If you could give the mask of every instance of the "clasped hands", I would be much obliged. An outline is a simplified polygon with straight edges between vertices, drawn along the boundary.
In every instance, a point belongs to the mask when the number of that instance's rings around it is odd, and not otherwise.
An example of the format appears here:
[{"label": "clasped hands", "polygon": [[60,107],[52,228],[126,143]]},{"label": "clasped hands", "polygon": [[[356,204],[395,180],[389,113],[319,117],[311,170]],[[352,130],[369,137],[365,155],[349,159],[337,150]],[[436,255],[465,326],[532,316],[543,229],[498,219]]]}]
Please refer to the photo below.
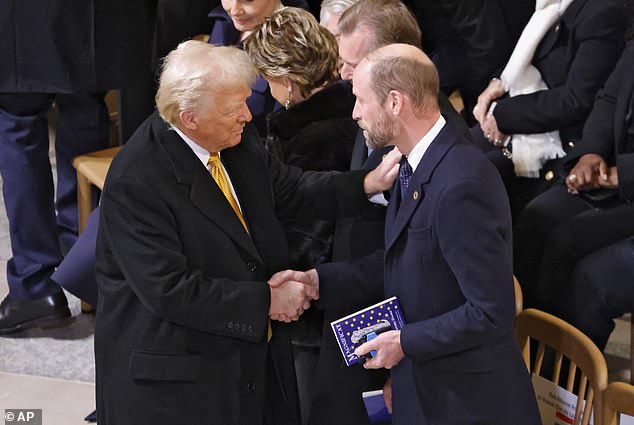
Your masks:
[{"label": "clasped hands", "polygon": [[570,194],[577,194],[581,191],[595,190],[601,188],[609,188],[613,189],[618,188],[618,175],[616,166],[611,167],[607,165],[606,161],[598,154],[586,154],[581,156],[566,178],[565,183]]},{"label": "clasped hands", "polygon": [[292,270],[286,270],[276,273],[269,279],[268,283],[270,291],[270,302],[269,315],[270,319],[286,322],[296,321],[310,305],[311,301],[319,299],[319,282],[317,273],[315,269],[304,272]]},{"label": "clasped hands", "polygon": [[493,114],[492,102],[501,97],[506,93],[504,86],[501,80],[497,79],[492,79],[488,86],[478,97],[477,103],[473,110],[473,114],[479,124],[486,139],[492,144],[498,147],[503,147],[509,136],[501,132],[498,127],[496,120]]}]

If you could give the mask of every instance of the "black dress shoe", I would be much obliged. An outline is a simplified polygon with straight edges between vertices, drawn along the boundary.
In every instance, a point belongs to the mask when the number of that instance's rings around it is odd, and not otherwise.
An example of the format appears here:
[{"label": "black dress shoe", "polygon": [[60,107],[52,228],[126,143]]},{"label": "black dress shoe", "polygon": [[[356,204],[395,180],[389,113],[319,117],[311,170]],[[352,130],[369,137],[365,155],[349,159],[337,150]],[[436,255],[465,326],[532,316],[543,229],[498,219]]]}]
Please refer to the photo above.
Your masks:
[{"label": "black dress shoe", "polygon": [[40,325],[59,319],[67,318],[71,315],[66,298],[62,291],[56,294],[32,300],[16,300],[7,295],[0,305],[0,334],[5,334]]},{"label": "black dress shoe", "polygon": [[92,412],[87,416],[83,419],[87,422],[93,423],[97,422],[97,417],[96,410]]}]

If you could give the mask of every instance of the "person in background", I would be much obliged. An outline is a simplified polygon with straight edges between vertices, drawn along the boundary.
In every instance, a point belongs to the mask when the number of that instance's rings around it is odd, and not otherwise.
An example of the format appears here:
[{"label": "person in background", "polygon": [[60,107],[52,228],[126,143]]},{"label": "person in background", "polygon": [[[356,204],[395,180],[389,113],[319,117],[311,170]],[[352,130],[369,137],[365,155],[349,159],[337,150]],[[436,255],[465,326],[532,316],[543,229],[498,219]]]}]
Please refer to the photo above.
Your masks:
[{"label": "person in background", "polygon": [[340,34],[338,26],[339,19],[342,13],[356,2],[358,0],[323,0],[320,7],[319,20],[320,24],[330,31],[338,41]]},{"label": "person in background", "polygon": [[[634,98],[634,75],[630,72],[634,64],[634,43],[629,42],[618,64],[599,93],[583,130],[583,136],[564,160],[562,176],[555,185],[529,203],[521,216],[515,234],[515,272],[523,289],[526,305],[536,307],[557,315],[562,314],[561,307],[574,291],[573,281],[576,268],[580,260],[594,252],[634,235],[634,128],[632,113]],[[606,290],[611,286],[606,279]],[[578,275],[580,279],[585,279],[584,274]]]},{"label": "person in background", "polygon": [[492,76],[499,75],[507,61],[520,34],[535,8],[535,0],[500,0],[496,1],[482,0],[404,0],[405,4],[410,7],[423,31],[422,47],[438,69],[440,80],[440,89],[448,96],[457,89],[464,108],[462,114],[468,125],[473,126],[476,122],[471,113],[472,109],[476,104],[478,96],[487,86]]},{"label": "person in background", "polygon": [[565,297],[561,314],[564,319],[576,327],[589,337],[603,351],[615,326],[614,319],[618,318],[627,313],[634,314],[634,238],[629,238],[601,249],[584,258],[579,262],[574,275],[574,280]]},{"label": "person in background", "polygon": [[623,49],[625,24],[623,3],[619,0],[537,0],[535,11],[523,31],[508,62],[498,78],[494,78],[480,95],[473,112],[478,123],[473,129],[474,138],[501,173],[509,196],[515,225],[519,215],[528,202],[553,184],[563,157],[580,141],[584,124],[592,107],[595,96],[613,69]]},{"label": "person in background", "polygon": [[[328,171],[332,170],[345,171],[349,169],[352,149],[358,128],[352,117],[354,102],[350,82],[339,80],[337,43],[333,35],[316,21],[310,13],[302,9],[288,7],[277,10],[260,24],[244,42],[244,50],[248,53],[259,72],[268,83],[273,98],[285,107],[269,114],[266,148],[287,164],[297,166],[305,170]],[[304,270],[331,259],[334,220],[324,219],[318,220],[295,216],[281,221],[289,244],[292,268]],[[312,308],[298,322],[292,338],[300,401],[304,423],[308,420],[323,323],[323,316]]]},{"label": "person in background", "polygon": [[[258,24],[275,11],[283,6],[281,0],[222,0],[221,5],[213,9],[209,14],[211,21],[211,29],[208,42],[216,45],[241,47],[244,41]],[[266,120],[267,115],[279,106],[271,95],[267,82],[263,78],[258,77],[252,88],[252,93],[248,100],[248,104],[253,116],[253,122],[261,136],[265,137],[267,131]],[[285,5],[308,8],[306,2],[302,0],[284,0]]]},{"label": "person in background", "polygon": [[[45,322],[70,316],[66,298],[61,288],[51,280],[51,275],[62,259],[64,251],[73,245],[77,237],[77,202],[76,172],[71,163],[75,156],[107,147],[111,121],[103,98],[108,89],[132,89],[146,77],[139,64],[149,54],[145,42],[149,32],[145,19],[149,6],[144,3],[132,5],[103,0],[84,1],[57,0],[44,3],[3,2],[0,6],[0,47],[4,55],[0,67],[0,169],[11,240],[12,257],[7,264],[8,295],[0,304],[0,333],[13,332]],[[55,111],[55,146],[57,185],[54,189],[51,164],[49,160],[49,113]],[[128,108],[125,114],[138,116],[139,111]],[[125,44],[120,42],[121,33],[130,38]]]}]

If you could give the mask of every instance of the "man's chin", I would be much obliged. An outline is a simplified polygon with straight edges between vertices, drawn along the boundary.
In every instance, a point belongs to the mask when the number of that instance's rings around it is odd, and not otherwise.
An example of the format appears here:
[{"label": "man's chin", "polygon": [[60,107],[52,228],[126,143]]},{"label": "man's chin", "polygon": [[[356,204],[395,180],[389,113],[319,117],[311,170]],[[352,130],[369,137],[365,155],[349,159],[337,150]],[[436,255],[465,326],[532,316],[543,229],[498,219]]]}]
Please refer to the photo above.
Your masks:
[{"label": "man's chin", "polygon": [[379,149],[383,147],[380,143],[378,143],[376,139],[367,136],[366,132],[364,130],[364,134],[366,142],[366,146],[370,149],[375,150]]}]

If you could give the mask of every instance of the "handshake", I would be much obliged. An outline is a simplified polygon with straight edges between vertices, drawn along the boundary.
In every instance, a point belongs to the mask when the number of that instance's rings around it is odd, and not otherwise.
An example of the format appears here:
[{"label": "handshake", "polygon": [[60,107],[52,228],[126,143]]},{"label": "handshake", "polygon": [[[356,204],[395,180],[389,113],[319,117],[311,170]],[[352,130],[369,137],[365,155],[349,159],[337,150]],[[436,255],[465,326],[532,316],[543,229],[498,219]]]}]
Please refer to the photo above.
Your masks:
[{"label": "handshake", "polygon": [[269,315],[270,319],[286,322],[296,321],[306,309],[310,308],[310,301],[319,299],[319,281],[316,269],[312,269],[305,272],[290,270],[284,270],[273,275],[268,282],[270,290],[270,302]]}]

